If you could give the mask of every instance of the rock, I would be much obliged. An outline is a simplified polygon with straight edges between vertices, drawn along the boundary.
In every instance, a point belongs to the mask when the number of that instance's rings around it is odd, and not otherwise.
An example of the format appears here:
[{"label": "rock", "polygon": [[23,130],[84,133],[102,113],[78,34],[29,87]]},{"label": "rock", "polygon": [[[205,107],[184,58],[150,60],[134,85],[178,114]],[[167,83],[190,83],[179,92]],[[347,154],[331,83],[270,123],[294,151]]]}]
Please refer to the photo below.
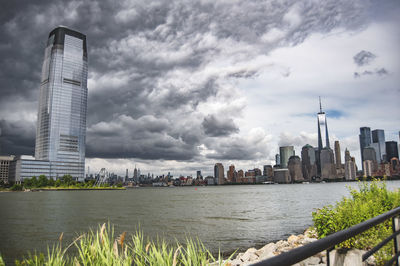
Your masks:
[{"label": "rock", "polygon": [[239,253],[236,257],[236,259],[240,259],[241,257],[242,255],[243,257],[244,253]]},{"label": "rock", "polygon": [[287,242],[290,244],[288,245],[292,245],[298,241],[298,237],[294,235],[291,235],[287,240]]},{"label": "rock", "polygon": [[260,249],[255,252],[256,255],[260,257],[263,255],[261,254],[267,253],[271,253],[276,250],[276,245],[274,243],[270,243],[266,245]]},{"label": "rock", "polygon": [[249,249],[239,258],[244,262],[257,260],[258,258],[258,257],[255,253],[257,250],[255,248],[251,248]]}]

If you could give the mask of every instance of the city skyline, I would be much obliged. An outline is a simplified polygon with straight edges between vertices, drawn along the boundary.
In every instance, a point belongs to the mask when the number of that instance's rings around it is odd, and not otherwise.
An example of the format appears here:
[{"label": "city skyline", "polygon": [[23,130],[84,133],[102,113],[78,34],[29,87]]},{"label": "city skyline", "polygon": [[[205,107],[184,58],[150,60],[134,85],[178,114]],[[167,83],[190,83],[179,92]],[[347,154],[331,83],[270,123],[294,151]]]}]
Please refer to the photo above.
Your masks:
[{"label": "city skyline", "polygon": [[[280,146],[293,146],[298,156],[305,143],[317,147],[317,134],[315,116],[318,110],[318,96],[322,97],[324,110],[329,118],[330,144],[339,139],[343,160],[346,147],[356,159],[360,169],[359,128],[384,129],[386,141],[397,141],[400,119],[393,114],[398,114],[400,54],[397,44],[400,39],[398,12],[400,8],[398,1],[389,1],[384,3],[356,1],[317,3],[282,3],[278,5],[243,3],[202,3],[185,5],[179,1],[147,5],[109,6],[108,2],[93,2],[89,4],[79,2],[66,8],[59,2],[6,7],[7,16],[2,16],[0,56],[6,63],[0,73],[2,81],[0,88],[2,95],[0,108],[1,152],[13,154],[33,154],[35,139],[40,78],[40,69],[47,33],[61,23],[88,35],[89,73],[89,86],[86,165],[95,171],[104,167],[123,176],[127,167],[131,171],[135,164],[146,173],[162,174],[170,171],[178,174],[189,175],[201,169],[205,176],[212,173],[215,161],[227,166],[233,163],[239,169],[250,169],[273,163]],[[108,17],[112,23],[107,23],[102,18]],[[248,16],[239,16],[244,10]]]}]

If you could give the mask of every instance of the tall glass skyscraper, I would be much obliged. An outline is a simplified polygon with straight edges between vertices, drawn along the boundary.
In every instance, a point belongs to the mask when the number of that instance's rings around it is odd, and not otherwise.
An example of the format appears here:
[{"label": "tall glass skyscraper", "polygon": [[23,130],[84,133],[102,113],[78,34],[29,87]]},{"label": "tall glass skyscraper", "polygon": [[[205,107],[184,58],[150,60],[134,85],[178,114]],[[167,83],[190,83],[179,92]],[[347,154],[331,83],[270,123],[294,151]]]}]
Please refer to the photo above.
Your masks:
[{"label": "tall glass skyscraper", "polygon": [[360,132],[359,139],[360,143],[361,161],[362,162],[364,161],[363,152],[364,148],[369,147],[371,144],[372,137],[371,136],[371,129],[368,127],[362,127],[360,128]]},{"label": "tall glass skyscraper", "polygon": [[79,179],[84,178],[86,121],[87,105],[87,96],[88,92],[87,85],[88,64],[86,42],[86,36],[83,34],[65,27],[60,26],[50,32],[45,51],[40,88],[38,116],[35,152],[35,160],[49,161],[53,172],[52,176],[60,177],[65,174],[69,174]]},{"label": "tall glass skyscraper", "polygon": [[317,115],[318,125],[318,148],[320,152],[322,149],[323,148],[330,148],[329,137],[328,133],[327,122],[325,112],[322,111],[321,99],[319,99],[320,107],[320,111]]},{"label": "tall glass skyscraper", "polygon": [[379,158],[378,163],[379,163],[384,160],[385,156],[386,157],[385,138],[384,130],[380,129],[377,129],[372,131],[372,148],[373,146],[377,155],[377,158]]}]

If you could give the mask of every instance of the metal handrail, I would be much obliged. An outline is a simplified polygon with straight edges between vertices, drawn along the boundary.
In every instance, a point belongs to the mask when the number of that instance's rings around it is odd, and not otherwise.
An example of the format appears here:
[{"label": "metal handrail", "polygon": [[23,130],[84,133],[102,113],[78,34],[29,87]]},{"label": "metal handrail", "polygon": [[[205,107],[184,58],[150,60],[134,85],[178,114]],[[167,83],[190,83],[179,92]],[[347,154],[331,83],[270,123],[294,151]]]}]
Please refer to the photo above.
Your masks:
[{"label": "metal handrail", "polygon": [[372,227],[377,225],[392,217],[400,215],[400,207],[399,207],[392,210],[346,229],[332,234],[325,237],[301,247],[296,248],[289,251],[260,262],[253,264],[255,266],[274,266],[291,265],[302,261],[322,251],[332,248],[336,245],[365,231]]}]

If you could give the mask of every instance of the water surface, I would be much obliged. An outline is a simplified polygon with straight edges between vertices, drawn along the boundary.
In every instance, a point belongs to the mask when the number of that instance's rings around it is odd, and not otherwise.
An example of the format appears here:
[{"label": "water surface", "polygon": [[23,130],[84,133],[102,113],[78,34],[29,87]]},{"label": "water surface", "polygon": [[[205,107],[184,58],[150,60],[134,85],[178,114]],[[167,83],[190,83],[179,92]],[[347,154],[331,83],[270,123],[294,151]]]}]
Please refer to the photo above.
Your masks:
[{"label": "water surface", "polygon": [[[108,221],[115,225],[116,232],[134,232],[139,225],[146,235],[153,237],[160,235],[172,241],[175,239],[182,240],[188,235],[200,238],[208,248],[215,252],[220,248],[222,252],[230,252],[238,248],[243,249],[284,238],[294,233],[300,233],[313,223],[311,214],[315,209],[334,202],[349,194],[346,185],[357,187],[357,183],[326,183],[319,184],[255,185],[163,188],[138,188],[121,191],[64,191],[0,193],[0,252],[7,262],[11,262],[16,258],[20,258],[30,250],[46,251],[46,247],[56,242],[60,234],[64,231],[64,238],[67,244],[80,232],[86,231]],[[400,181],[390,181],[386,183],[390,189],[400,188]]]}]

